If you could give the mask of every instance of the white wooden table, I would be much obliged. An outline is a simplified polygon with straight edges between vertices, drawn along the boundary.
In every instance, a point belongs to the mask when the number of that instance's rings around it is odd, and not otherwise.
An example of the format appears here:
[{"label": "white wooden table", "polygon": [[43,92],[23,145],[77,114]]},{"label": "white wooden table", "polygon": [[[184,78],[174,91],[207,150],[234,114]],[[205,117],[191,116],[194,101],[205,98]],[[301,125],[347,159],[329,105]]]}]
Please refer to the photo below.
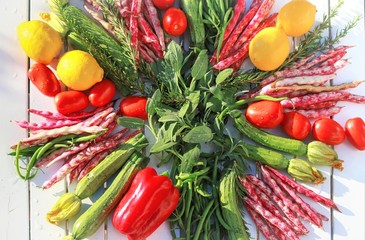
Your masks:
[{"label": "white wooden table", "polygon": [[[46,0],[0,0],[0,92],[0,135],[0,154],[1,158],[0,173],[0,240],[22,240],[33,239],[38,240],[59,239],[67,233],[71,223],[60,226],[51,225],[45,219],[45,215],[60,195],[64,192],[66,187],[71,188],[75,186],[66,186],[65,182],[60,183],[48,190],[43,191],[40,187],[45,179],[49,178],[53,170],[51,169],[45,172],[40,172],[36,178],[30,181],[23,181],[16,174],[13,162],[13,157],[7,155],[10,151],[9,146],[26,137],[26,131],[16,126],[11,120],[23,120],[38,121],[33,115],[28,115],[27,108],[33,108],[47,110],[54,110],[52,99],[41,95],[29,82],[26,75],[30,63],[21,48],[16,35],[16,28],[20,22],[39,18],[38,13],[49,10]],[[302,239],[365,240],[365,151],[355,150],[347,141],[336,148],[340,158],[345,160],[343,172],[326,167],[320,167],[327,179],[324,184],[317,186],[308,186],[325,196],[333,198],[342,212],[331,211],[317,204],[311,202],[316,209],[330,218],[330,222],[325,222],[322,230],[313,226],[307,225],[311,233]],[[338,73],[335,83],[345,82],[365,79],[364,21],[363,21],[343,39],[342,44],[356,46],[348,50],[347,56],[350,60],[350,64]],[[340,17],[332,20],[332,32],[340,28],[355,15],[364,15],[364,0],[347,0],[340,11]],[[343,125],[348,118],[358,116],[365,119],[365,105],[339,103],[346,107],[334,118]],[[109,239],[127,239],[114,230],[109,220],[96,234],[89,238],[94,240]],[[320,21],[323,13],[328,11],[329,5],[334,5],[338,0],[313,1],[317,6],[317,20]],[[149,239],[171,239],[167,223],[158,229]],[[365,96],[365,83],[350,91]],[[276,11],[289,0],[277,0],[274,9]],[[250,226],[251,234],[253,239],[261,239],[254,227]],[[76,5],[81,6],[81,1],[70,1]],[[89,203],[96,199],[90,198]],[[252,221],[247,217],[248,223]]]}]

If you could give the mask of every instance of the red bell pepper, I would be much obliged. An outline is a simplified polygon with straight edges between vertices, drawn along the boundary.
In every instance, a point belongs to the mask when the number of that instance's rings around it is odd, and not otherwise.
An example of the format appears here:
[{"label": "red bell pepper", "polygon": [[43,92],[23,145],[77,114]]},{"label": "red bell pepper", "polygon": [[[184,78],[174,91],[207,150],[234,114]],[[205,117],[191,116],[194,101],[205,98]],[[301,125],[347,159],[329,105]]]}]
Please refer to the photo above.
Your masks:
[{"label": "red bell pepper", "polygon": [[180,194],[177,188],[173,184],[170,178],[162,175],[158,175],[155,169],[148,167],[138,172],[134,178],[128,191],[118,205],[112,218],[113,226],[123,234],[127,235],[129,240],[140,240],[145,239],[157,229],[172,213],[175,209],[180,199]]}]

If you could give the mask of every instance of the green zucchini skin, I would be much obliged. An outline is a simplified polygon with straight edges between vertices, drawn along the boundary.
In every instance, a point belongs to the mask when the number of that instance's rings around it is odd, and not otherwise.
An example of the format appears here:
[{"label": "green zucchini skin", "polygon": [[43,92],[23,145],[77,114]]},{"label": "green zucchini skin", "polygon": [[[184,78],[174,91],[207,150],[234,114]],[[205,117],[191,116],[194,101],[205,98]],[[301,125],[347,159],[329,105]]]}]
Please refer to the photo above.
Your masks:
[{"label": "green zucchini skin", "polygon": [[70,236],[67,236],[63,239],[70,239],[79,240],[84,239],[94,234],[103,223],[111,212],[117,205],[127,191],[133,179],[137,172],[145,167],[148,163],[148,159],[144,156],[138,152],[134,152],[130,157],[121,170],[102,196],[74,222]]},{"label": "green zucchini skin", "polygon": [[271,134],[258,128],[257,128],[247,121],[247,119],[242,114],[234,118],[234,123],[236,127],[239,131],[250,139],[264,146],[287,153],[297,156],[301,156],[306,155],[307,151],[307,144],[301,141],[294,139],[287,138],[274,135]]},{"label": "green zucchini skin", "polygon": [[79,181],[74,192],[80,199],[84,199],[91,196],[93,194],[116,172],[117,172],[132,154],[136,149],[137,146],[141,144],[146,144],[147,140],[143,134],[139,132],[139,134],[130,139],[110,154],[99,164]]},{"label": "green zucchini skin", "polygon": [[248,232],[241,214],[242,210],[238,204],[238,198],[236,188],[236,182],[238,178],[234,170],[232,170],[222,178],[219,185],[219,192],[220,204],[222,212],[223,218],[230,228],[231,229],[227,229],[228,235],[228,240],[249,240],[250,238]]},{"label": "green zucchini skin", "polygon": [[205,47],[205,29],[203,21],[202,13],[202,9],[201,8],[200,10],[201,0],[181,0],[180,2],[181,6],[185,13],[188,20],[189,29],[191,34],[192,45],[200,49],[204,49]]},{"label": "green zucchini skin", "polygon": [[250,160],[256,161],[261,163],[265,165],[268,165],[276,169],[287,169],[289,165],[289,159],[287,158],[282,154],[273,150],[241,142],[240,145],[242,146],[235,149],[241,154],[239,155],[241,155]]}]

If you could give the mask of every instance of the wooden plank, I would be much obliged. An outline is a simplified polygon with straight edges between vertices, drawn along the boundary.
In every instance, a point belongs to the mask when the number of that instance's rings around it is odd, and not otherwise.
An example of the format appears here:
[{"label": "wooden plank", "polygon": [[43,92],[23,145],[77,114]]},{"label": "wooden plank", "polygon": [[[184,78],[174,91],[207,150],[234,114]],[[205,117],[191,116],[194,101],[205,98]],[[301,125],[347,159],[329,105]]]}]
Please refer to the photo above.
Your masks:
[{"label": "wooden plank", "polygon": [[[37,176],[30,181],[30,195],[29,199],[30,209],[30,233],[31,239],[58,239],[65,234],[65,227],[64,223],[59,226],[53,225],[47,222],[46,218],[46,214],[51,208],[58,197],[64,192],[65,188],[64,181],[57,184],[50,189],[44,190],[41,188],[43,183],[52,176],[60,166],[60,164],[56,164],[49,168],[38,171]],[[29,108],[37,109],[39,110],[54,111],[53,99],[42,94],[35,88],[33,84],[30,84],[29,93]],[[37,1],[30,0],[30,19],[41,19],[39,15],[42,12],[48,12],[49,10],[47,0]],[[32,113],[29,117],[29,122],[43,122],[45,119]],[[31,66],[35,61],[30,61]]]},{"label": "wooden plank", "polygon": [[26,131],[18,127],[11,120],[23,120],[27,118],[27,90],[28,86],[27,81],[27,58],[20,45],[16,33],[17,25],[28,19],[28,0],[20,0],[18,1],[5,1],[0,8],[0,14],[2,18],[0,25],[0,60],[1,64],[0,73],[0,103],[2,112],[0,118],[0,132],[2,137],[0,139],[1,164],[0,171],[0,187],[2,191],[0,199],[0,239],[29,239],[28,228],[29,230],[28,183],[19,178],[15,170],[13,157],[7,155],[10,151],[10,146],[17,143],[21,139],[26,137]]},{"label": "wooden plank", "polygon": [[[342,212],[334,212],[334,230],[333,239],[337,240],[354,239],[364,239],[365,235],[364,227],[360,227],[365,221],[365,170],[364,165],[365,151],[356,150],[348,141],[336,147],[340,158],[345,160],[343,172],[335,172],[334,177],[333,198]],[[349,63],[344,69],[339,72],[335,82],[337,84],[357,80],[365,80],[365,53],[364,44],[365,40],[364,29],[364,20],[362,18],[356,28],[350,31],[348,35],[342,40],[342,44],[353,46],[345,56],[349,59]],[[332,23],[333,27],[333,35],[339,29],[344,27],[347,22],[351,21],[354,16],[361,15],[364,17],[364,1],[360,0],[354,1],[345,1],[344,6],[342,7],[338,18],[333,19]],[[338,105],[344,106],[343,110],[339,114],[335,116],[335,120],[344,125],[347,119],[355,117],[360,117],[365,120],[365,111],[363,105],[351,103],[342,102]],[[365,89],[365,84],[361,84],[360,86],[349,91],[355,94],[364,95]],[[335,4],[337,0],[331,0],[331,4]]]}]

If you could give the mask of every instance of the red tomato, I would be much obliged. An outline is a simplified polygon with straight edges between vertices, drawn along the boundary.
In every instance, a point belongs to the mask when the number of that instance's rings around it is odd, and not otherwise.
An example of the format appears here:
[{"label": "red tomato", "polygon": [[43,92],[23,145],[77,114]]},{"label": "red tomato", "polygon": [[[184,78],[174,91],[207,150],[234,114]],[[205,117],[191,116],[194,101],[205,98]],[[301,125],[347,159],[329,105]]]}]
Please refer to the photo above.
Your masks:
[{"label": "red tomato", "polygon": [[110,80],[105,79],[100,82],[96,83],[91,89],[89,93],[88,98],[90,102],[93,106],[98,107],[103,106],[111,102],[114,97],[116,92],[116,88],[114,84],[111,80]]},{"label": "red tomato", "polygon": [[332,119],[328,118],[323,118],[316,120],[313,125],[312,132],[312,133],[315,139],[323,142],[329,145],[337,145],[341,143],[345,140],[345,133],[344,129],[339,123]]},{"label": "red tomato", "polygon": [[185,14],[181,9],[177,8],[169,8],[165,13],[163,17],[163,27],[167,33],[173,36],[177,36],[181,35],[186,31],[187,25],[187,19]]},{"label": "red tomato", "polygon": [[362,118],[358,117],[354,118],[348,119],[345,125],[345,131],[346,135],[353,146],[360,150],[365,150],[365,124]]},{"label": "red tomato", "polygon": [[293,138],[300,140],[304,140],[308,135],[309,134],[311,129],[311,125],[310,121],[307,117],[300,113],[295,111],[291,111],[291,112],[284,113],[284,118],[281,124],[282,127],[286,134]]},{"label": "red tomato", "polygon": [[174,2],[174,0],[152,0],[154,5],[158,8],[162,10],[165,10],[173,6]]},{"label": "red tomato", "polygon": [[59,93],[55,96],[54,101],[57,111],[62,114],[67,115],[71,113],[78,112],[85,109],[88,105],[89,103],[87,95],[82,92],[73,90],[69,90],[71,91],[66,91]]},{"label": "red tomato", "polygon": [[138,96],[129,96],[125,98],[120,102],[120,110],[122,114],[126,116],[139,118],[143,119],[147,119],[148,114],[146,110],[147,98]]},{"label": "red tomato", "polygon": [[28,77],[34,85],[40,92],[46,96],[53,97],[60,92],[61,92],[61,88],[59,80],[57,78],[50,68],[48,68],[45,64],[39,63],[34,63],[28,71]]},{"label": "red tomato", "polygon": [[263,101],[258,101],[253,103],[249,105],[246,111],[246,117],[249,122],[258,127],[265,128],[273,128],[277,126],[283,121],[284,115],[284,111],[282,105],[277,101],[261,100]]}]

